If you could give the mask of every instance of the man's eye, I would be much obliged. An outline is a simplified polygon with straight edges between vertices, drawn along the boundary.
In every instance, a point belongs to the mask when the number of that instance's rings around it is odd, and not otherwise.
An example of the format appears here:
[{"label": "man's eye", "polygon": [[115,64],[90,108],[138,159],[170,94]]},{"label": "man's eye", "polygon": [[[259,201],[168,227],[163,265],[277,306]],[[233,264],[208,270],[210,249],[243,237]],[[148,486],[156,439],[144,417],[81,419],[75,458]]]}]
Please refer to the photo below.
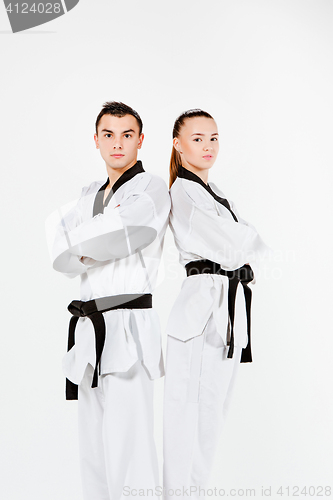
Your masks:
[{"label": "man's eye", "polygon": [[131,134],[125,134],[125,137],[131,137]]},{"label": "man's eye", "polygon": [[111,137],[111,134],[107,133],[109,134],[105,134],[105,137],[109,137],[107,138]]}]

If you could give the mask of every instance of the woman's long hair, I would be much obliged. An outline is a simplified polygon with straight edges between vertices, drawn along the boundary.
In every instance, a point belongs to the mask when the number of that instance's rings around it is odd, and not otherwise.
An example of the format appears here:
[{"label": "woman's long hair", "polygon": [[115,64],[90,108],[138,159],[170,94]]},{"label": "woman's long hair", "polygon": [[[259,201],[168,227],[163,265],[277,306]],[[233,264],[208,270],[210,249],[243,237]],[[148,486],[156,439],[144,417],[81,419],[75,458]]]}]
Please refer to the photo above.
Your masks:
[{"label": "woman's long hair", "polygon": [[[214,119],[209,113],[204,111],[200,109],[191,109],[182,113],[176,120],[174,124],[173,133],[173,138],[179,137],[181,128],[184,124],[186,119],[203,116],[209,118]],[[179,167],[182,165],[181,155],[173,145],[170,162],[170,166],[169,189],[170,189],[177,176]]]}]

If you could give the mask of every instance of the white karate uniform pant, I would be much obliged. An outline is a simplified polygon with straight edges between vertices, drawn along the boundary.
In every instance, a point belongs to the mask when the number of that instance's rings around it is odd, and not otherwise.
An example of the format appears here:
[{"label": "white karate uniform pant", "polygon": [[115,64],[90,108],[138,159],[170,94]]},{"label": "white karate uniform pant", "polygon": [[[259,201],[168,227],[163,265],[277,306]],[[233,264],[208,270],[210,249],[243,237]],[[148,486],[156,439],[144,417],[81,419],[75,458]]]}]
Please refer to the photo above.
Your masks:
[{"label": "white karate uniform pant", "polygon": [[149,494],[149,498],[155,498],[155,487],[159,485],[158,476],[158,464],[153,432],[154,428],[153,415],[153,384],[139,360],[126,372],[120,372],[99,376],[98,383],[98,388],[91,388],[93,369],[89,364],[86,370],[84,378],[79,386],[78,406],[79,439],[80,461],[84,500],[112,500],[137,498],[140,489],[154,489],[154,495]]},{"label": "white karate uniform pant", "polygon": [[[206,488],[209,478],[221,430],[233,390],[236,375],[240,361],[242,347],[234,347],[233,358],[227,358],[229,346],[224,346],[221,338],[215,328],[215,322],[211,316],[202,334],[185,342],[168,335],[167,345],[164,402],[164,463],[163,468],[165,500],[187,498],[203,500],[205,496],[202,490]],[[200,496],[198,488],[202,488]]]}]

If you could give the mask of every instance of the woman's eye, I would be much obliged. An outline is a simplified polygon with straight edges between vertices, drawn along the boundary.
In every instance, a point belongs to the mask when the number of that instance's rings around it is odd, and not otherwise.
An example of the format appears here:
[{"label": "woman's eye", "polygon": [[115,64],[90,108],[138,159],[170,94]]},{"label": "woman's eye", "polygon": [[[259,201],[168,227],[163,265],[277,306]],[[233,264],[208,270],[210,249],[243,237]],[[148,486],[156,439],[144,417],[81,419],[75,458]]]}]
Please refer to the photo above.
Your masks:
[{"label": "woman's eye", "polygon": [[214,141],[217,141],[219,139],[215,137],[210,140]]},{"label": "woman's eye", "polygon": [[199,142],[197,141],[201,141],[201,138],[195,138],[194,141]]}]

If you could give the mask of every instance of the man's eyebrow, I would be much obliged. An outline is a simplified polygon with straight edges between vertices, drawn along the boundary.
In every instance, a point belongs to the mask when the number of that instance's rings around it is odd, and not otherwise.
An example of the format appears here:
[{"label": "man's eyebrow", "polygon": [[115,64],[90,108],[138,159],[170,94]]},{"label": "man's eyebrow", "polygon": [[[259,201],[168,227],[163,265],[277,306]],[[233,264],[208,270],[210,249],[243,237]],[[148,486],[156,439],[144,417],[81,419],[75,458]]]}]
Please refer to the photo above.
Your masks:
[{"label": "man's eyebrow", "polygon": [[[135,133],[136,132],[132,129],[127,129],[129,130],[126,130],[121,133],[124,133],[122,134],[131,132]],[[102,129],[101,133],[102,132],[113,133],[113,131],[106,129]]]},{"label": "man's eyebrow", "polygon": [[[202,136],[206,134],[197,133],[195,133],[190,136],[197,135]],[[217,133],[213,133],[215,134],[211,134],[212,136],[216,135],[220,135]]]}]

